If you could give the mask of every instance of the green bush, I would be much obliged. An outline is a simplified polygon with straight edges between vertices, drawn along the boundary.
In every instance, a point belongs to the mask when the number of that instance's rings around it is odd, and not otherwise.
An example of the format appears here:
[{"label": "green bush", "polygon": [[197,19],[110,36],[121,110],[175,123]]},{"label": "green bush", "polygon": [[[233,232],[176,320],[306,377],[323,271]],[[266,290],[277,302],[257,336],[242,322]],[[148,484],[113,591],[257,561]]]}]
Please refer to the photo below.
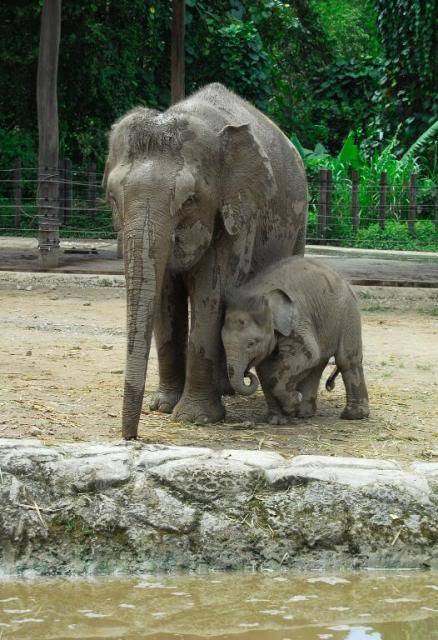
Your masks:
[{"label": "green bush", "polygon": [[365,248],[384,249],[402,250],[423,251],[438,251],[438,233],[433,222],[428,220],[418,221],[415,225],[415,231],[414,235],[410,235],[407,223],[391,220],[386,222],[384,230],[377,224],[372,224],[368,227],[364,229],[360,229],[357,234],[352,240],[352,246]]}]

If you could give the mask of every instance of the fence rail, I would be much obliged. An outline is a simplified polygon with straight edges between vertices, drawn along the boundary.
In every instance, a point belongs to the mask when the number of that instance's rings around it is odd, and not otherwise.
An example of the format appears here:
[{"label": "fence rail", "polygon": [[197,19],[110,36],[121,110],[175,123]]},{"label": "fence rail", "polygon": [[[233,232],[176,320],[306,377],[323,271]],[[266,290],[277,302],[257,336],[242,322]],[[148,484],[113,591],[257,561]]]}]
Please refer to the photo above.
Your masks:
[{"label": "fence rail", "polygon": [[[374,183],[363,183],[357,171],[352,170],[349,176],[340,178],[327,169],[321,169],[318,174],[309,179],[310,204],[309,211],[308,242],[349,246],[365,246],[370,233],[387,239],[385,247],[392,248],[391,231],[393,223],[397,223],[404,232],[397,242],[400,247],[412,248],[412,241],[419,248],[438,247],[438,195],[436,185],[429,183],[426,187],[416,174],[409,176],[403,183],[391,184],[385,171]],[[111,211],[105,200],[101,184],[102,176],[97,173],[96,163],[92,163],[85,169],[74,169],[70,158],[60,160],[58,169],[50,173],[50,180],[57,185],[58,195],[54,201],[47,202],[38,195],[38,167],[23,167],[19,159],[10,168],[0,170],[0,235],[35,235],[41,223],[41,210],[47,211],[59,226],[61,236],[115,238],[117,234],[112,227]]]}]

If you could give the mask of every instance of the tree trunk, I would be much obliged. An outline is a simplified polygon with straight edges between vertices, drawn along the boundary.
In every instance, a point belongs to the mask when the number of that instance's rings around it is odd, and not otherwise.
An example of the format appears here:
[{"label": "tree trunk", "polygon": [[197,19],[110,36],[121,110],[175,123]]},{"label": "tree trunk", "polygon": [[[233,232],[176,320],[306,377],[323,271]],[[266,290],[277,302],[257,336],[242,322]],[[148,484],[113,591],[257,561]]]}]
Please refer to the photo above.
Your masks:
[{"label": "tree trunk", "polygon": [[59,143],[57,93],[57,78],[61,20],[61,0],[45,0],[42,10],[39,53],[37,77],[37,101],[39,144],[39,156],[38,160],[39,168],[38,200],[39,218],[39,247],[41,261],[43,268],[57,267],[59,256],[59,221],[58,216],[59,202],[58,194],[59,190],[58,177],[58,147]]}]

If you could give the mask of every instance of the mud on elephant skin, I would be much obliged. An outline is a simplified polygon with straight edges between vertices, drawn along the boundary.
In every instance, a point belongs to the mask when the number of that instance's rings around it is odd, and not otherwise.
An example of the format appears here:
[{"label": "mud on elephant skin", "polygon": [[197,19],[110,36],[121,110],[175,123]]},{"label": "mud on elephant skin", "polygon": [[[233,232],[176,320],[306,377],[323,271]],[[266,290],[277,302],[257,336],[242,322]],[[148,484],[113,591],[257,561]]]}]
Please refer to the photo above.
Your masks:
[{"label": "mud on elephant skin", "polygon": [[[243,286],[228,293],[222,336],[227,362],[229,379],[237,394],[249,395],[255,391],[258,385],[257,379],[249,370],[256,367],[268,406],[268,421],[272,424],[286,424],[289,416],[309,417],[315,414],[320,377],[331,356],[335,356],[337,368],[327,382],[327,389],[332,390],[337,372],[342,374],[347,398],[341,417],[348,419],[361,419],[369,416],[368,397],[362,366],[362,347],[360,314],[357,301],[348,283],[333,271],[307,258],[293,257],[272,265]],[[243,380],[250,376],[250,384],[246,385]]]},{"label": "mud on elephant skin", "polygon": [[[127,358],[123,407],[123,434],[125,438],[136,438],[143,398],[151,338],[153,329],[158,352],[160,381],[152,407],[164,412],[172,411],[176,420],[207,422],[219,421],[224,415],[221,393],[227,378],[220,334],[223,312],[224,289],[240,284],[276,259],[304,252],[308,194],[304,168],[296,149],[274,124],[259,111],[219,84],[211,84],[162,113],[140,107],[131,111],[114,124],[111,131],[104,180],[108,200],[112,205],[115,225],[123,231],[128,317]],[[190,333],[188,329],[188,299],[191,307]]]}]

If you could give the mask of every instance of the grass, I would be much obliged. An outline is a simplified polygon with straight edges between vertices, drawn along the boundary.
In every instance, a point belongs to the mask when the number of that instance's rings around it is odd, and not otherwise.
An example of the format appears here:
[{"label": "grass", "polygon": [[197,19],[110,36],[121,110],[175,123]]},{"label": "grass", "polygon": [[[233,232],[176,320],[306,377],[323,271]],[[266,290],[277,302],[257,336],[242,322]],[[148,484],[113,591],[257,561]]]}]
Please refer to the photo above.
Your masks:
[{"label": "grass", "polygon": [[435,307],[431,308],[420,308],[416,311],[419,311],[417,312],[423,315],[429,315],[433,317],[438,317],[438,307]]}]

